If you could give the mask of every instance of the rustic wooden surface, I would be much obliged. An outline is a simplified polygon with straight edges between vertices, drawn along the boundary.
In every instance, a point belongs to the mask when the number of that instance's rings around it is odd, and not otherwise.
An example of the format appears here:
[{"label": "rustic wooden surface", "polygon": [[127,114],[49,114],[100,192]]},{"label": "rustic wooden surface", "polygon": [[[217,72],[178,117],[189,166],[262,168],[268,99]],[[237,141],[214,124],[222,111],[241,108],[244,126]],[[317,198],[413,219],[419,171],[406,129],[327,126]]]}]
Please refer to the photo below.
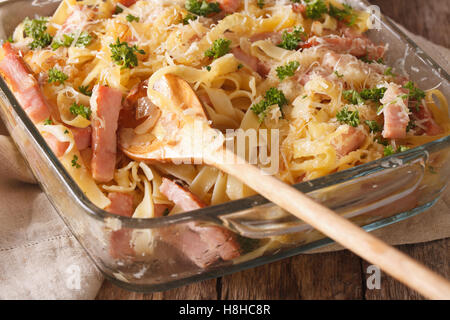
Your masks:
[{"label": "rustic wooden surface", "polygon": [[[382,273],[381,290],[371,290],[366,287],[367,268],[368,264],[357,256],[347,251],[334,252],[310,255],[301,255],[270,264],[237,273],[220,278],[193,284],[164,292],[149,294],[142,294],[130,292],[119,288],[109,282],[105,281],[96,299],[148,299],[152,300],[167,299],[423,299],[420,295]],[[402,24],[411,31],[446,47],[450,47],[450,0],[370,0],[374,4],[380,6],[382,12]],[[450,238],[427,243],[399,246],[399,249],[446,277],[450,279]],[[450,212],[450,203],[446,206]]]}]

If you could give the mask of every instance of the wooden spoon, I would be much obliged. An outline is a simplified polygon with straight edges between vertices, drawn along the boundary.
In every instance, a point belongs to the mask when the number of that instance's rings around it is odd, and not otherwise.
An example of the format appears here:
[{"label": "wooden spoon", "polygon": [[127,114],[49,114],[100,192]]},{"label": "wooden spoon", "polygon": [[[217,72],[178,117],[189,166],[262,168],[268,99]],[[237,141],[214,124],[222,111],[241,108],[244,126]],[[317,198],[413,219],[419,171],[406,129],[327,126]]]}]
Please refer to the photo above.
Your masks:
[{"label": "wooden spoon", "polygon": [[[434,299],[450,299],[450,283],[444,278],[434,273],[418,262],[363,230],[359,227],[327,208],[316,202],[296,189],[270,175],[263,174],[262,170],[240,159],[232,152],[223,147],[220,140],[212,147],[219,135],[216,131],[210,128],[201,104],[194,92],[187,82],[177,76],[167,74],[160,79],[148,91],[150,99],[162,109],[162,115],[153,131],[156,137],[151,143],[132,145],[121,141],[121,148],[126,155],[133,159],[149,162],[176,161],[201,158],[204,162],[221,170],[237,178],[260,194],[299,218],[369,262],[378,266],[388,274],[422,294],[426,297]],[[189,138],[197,121],[200,121],[207,143],[207,152],[197,153],[192,151],[192,142]],[[228,161],[223,161],[224,155]]]}]

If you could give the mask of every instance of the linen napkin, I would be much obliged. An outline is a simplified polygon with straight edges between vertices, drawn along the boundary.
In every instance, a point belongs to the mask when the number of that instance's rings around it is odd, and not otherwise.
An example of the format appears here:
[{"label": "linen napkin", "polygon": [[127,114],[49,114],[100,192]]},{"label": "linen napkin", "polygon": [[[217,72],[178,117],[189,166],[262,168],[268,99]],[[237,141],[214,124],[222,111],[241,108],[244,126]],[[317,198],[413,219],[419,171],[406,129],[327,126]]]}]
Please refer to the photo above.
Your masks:
[{"label": "linen napkin", "polygon": [[[57,214],[37,184],[26,164],[19,154],[0,120],[0,293],[0,299],[94,299],[103,281],[100,273]],[[375,235],[393,245],[423,242],[450,237],[450,190],[447,190],[442,199],[428,212],[376,231]],[[434,44],[420,37],[407,33],[442,66],[449,71],[450,50]],[[337,245],[322,248],[321,252],[343,249]]]}]

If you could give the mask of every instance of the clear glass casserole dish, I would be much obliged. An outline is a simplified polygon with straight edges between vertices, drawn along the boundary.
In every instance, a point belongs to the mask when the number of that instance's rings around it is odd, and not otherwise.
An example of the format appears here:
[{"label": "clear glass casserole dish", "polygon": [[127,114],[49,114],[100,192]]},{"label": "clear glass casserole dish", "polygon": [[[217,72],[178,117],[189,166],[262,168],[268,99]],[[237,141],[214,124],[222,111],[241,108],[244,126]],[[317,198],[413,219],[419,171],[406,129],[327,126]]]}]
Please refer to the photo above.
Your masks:
[{"label": "clear glass casserole dish", "polygon": [[[114,215],[100,209],[90,202],[49,148],[36,128],[22,109],[4,81],[0,78],[0,114],[11,135],[54,207],[105,277],[121,287],[136,291],[159,291],[257,266],[330,244],[332,241],[291,215],[259,196],[255,196],[177,215],[150,219],[135,219]],[[406,219],[424,211],[435,203],[447,185],[450,175],[449,157],[450,145],[450,136],[443,138],[405,152],[318,179],[298,184],[294,186],[369,231]],[[380,30],[371,30],[368,35],[372,40],[390,44],[386,62],[400,70],[405,70],[422,89],[438,87],[450,99],[449,75],[409,39],[389,19],[382,17]],[[241,245],[242,252],[240,257],[228,262],[220,261],[206,268],[200,267],[186,259],[182,252],[162,241],[162,235],[177,235],[182,226],[192,222],[221,226],[235,233]],[[17,25],[26,17],[52,15],[60,1],[14,0],[0,4],[0,39],[6,39]],[[353,1],[354,8],[365,9],[369,4],[364,1]],[[195,245],[196,238],[190,238],[191,245]]]}]

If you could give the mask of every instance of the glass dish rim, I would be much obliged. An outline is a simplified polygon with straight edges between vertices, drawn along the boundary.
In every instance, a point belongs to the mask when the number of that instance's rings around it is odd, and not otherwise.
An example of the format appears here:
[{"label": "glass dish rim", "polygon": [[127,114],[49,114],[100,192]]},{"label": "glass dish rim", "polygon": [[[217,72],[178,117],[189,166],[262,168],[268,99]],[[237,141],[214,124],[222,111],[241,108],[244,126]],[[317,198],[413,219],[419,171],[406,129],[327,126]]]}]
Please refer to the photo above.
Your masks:
[{"label": "glass dish rim", "polygon": [[[259,195],[248,197],[171,216],[166,216],[154,218],[139,218],[125,217],[110,213],[98,207],[90,201],[50,149],[36,127],[28,117],[3,79],[0,76],[0,88],[33,140],[40,148],[53,171],[57,174],[69,192],[71,197],[84,210],[86,214],[98,220],[113,219],[118,219],[121,223],[122,228],[143,229],[163,227],[171,224],[199,220],[217,220],[221,215],[233,213],[269,203],[271,202]],[[334,173],[312,180],[292,185],[297,189],[305,193],[329,187],[367,175],[377,171],[381,171],[392,168],[382,166],[382,162],[388,161],[392,158],[399,158],[406,161],[417,158],[418,153],[422,154],[450,143],[450,135],[442,138],[403,152],[338,172]],[[444,80],[450,83],[450,77],[448,73],[411,39],[388,17],[381,15],[381,21],[397,35],[404,42],[411,46],[417,56]],[[0,8],[11,4],[22,0],[7,0],[0,3]],[[357,0],[366,7],[371,5],[367,0]]]}]

